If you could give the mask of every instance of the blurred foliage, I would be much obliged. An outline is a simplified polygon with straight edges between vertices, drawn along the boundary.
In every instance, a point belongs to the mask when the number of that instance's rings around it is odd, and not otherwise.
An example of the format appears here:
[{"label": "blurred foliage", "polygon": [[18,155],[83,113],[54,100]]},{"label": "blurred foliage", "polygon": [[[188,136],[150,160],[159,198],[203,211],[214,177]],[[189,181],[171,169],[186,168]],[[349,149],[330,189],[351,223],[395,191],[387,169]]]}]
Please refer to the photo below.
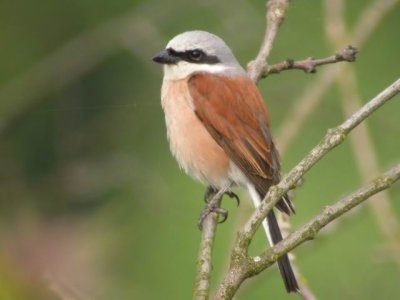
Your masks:
[{"label": "blurred foliage", "polygon": [[[192,1],[189,6],[186,1],[71,0],[3,1],[0,8],[0,300],[43,299],[190,299],[192,292],[199,238],[196,221],[203,204],[202,195],[204,188],[180,172],[168,149],[159,95],[162,73],[160,66],[152,64],[150,58],[176,34],[191,29],[202,29],[221,35],[232,48],[243,66],[256,55],[264,29],[265,1]],[[362,209],[359,213],[347,218],[332,232],[295,250],[299,265],[311,287],[321,299],[393,299],[400,295],[399,268],[387,253],[385,242],[368,209]],[[303,186],[296,194],[297,215],[292,219],[295,227],[302,224],[324,207],[359,186],[361,182],[349,144],[346,143],[331,153],[307,175]],[[363,101],[369,99],[399,76],[400,29],[400,8],[398,4],[383,20],[360,52],[355,68]],[[321,1],[291,1],[289,12],[277,39],[270,61],[277,62],[287,58],[322,57],[332,53],[324,33],[324,8]],[[283,159],[284,170],[289,170],[322,136],[326,130],[344,119],[338,99],[339,95],[334,86],[329,91]],[[276,136],[286,112],[316,76],[294,71],[268,77],[259,84],[270,110],[273,129]],[[381,109],[368,120],[382,170],[399,160],[400,103],[397,99]],[[219,227],[215,248],[214,287],[223,274],[229,259],[229,247],[235,236],[235,232],[252,210],[245,200],[238,210],[232,202],[227,201],[223,204],[231,212],[228,221]],[[238,299],[287,299],[277,268],[273,268],[243,285]],[[372,1],[348,1],[346,16],[349,26],[353,26],[361,11]],[[396,184],[390,191],[396,213],[400,214],[400,187]],[[266,246],[261,235],[254,243],[252,251],[257,252]]]}]

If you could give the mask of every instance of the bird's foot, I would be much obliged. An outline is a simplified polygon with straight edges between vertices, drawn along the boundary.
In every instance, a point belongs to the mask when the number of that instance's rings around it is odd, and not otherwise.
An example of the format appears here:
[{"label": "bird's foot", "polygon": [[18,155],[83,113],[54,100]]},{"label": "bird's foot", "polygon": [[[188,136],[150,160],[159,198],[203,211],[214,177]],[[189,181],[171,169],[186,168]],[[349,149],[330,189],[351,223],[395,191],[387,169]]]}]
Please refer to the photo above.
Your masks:
[{"label": "bird's foot", "polygon": [[218,190],[212,187],[208,187],[206,191],[204,196],[204,200],[206,204],[201,213],[198,220],[198,226],[201,231],[202,229],[203,223],[206,218],[209,214],[213,212],[218,214],[218,216],[222,216],[222,219],[217,222],[221,223],[225,222],[228,216],[228,211],[220,207],[220,202],[222,198],[225,194],[232,198],[236,200],[238,207],[240,203],[240,200],[238,196],[227,187],[220,190]]}]

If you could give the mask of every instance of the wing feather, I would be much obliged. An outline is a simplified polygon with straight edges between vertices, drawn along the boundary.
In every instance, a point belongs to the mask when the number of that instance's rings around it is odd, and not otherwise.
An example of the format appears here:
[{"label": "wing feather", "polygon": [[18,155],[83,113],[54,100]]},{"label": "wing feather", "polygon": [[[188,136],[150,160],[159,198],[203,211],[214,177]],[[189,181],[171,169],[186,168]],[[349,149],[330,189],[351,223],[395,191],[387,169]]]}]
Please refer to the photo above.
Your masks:
[{"label": "wing feather", "polygon": [[[224,150],[230,158],[253,184],[260,193],[265,194],[271,185],[280,181],[280,165],[278,152],[274,144],[270,133],[268,112],[264,104],[263,99],[255,85],[250,79],[243,77],[228,77],[202,73],[192,75],[188,82],[190,93],[192,97],[196,115],[214,139]],[[277,208],[290,213],[292,206],[287,204],[286,200],[278,202]]]}]

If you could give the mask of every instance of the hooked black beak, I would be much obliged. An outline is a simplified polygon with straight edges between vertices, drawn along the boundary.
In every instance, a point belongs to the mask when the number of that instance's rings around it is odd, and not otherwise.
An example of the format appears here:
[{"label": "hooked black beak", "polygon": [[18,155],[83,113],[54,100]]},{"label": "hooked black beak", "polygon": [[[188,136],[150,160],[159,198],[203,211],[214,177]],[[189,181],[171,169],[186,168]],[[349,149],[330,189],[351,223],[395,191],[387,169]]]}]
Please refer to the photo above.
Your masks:
[{"label": "hooked black beak", "polygon": [[167,50],[164,50],[159,53],[155,55],[152,59],[154,62],[162,64],[175,64],[179,61],[179,57],[171,55]]}]

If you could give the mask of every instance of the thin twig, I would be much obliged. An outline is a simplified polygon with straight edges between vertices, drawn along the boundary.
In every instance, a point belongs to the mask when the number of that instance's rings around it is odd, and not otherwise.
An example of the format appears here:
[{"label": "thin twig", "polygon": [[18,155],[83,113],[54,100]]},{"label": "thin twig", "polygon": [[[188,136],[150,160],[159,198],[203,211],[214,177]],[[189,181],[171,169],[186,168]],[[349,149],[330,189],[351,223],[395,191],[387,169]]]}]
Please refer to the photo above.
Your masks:
[{"label": "thin twig", "polygon": [[[230,268],[227,273],[216,294],[215,299],[231,299],[241,284],[245,279],[258,273],[266,266],[270,265],[279,258],[282,254],[288,252],[301,242],[302,235],[299,235],[302,229],[296,231],[286,238],[288,248],[282,249],[282,242],[269,249],[262,257],[250,258],[248,254],[248,248],[253,237],[268,213],[288,190],[296,186],[296,184],[304,175],[309,170],[324,156],[335,147],[342,143],[348,133],[380,107],[400,92],[400,78],[385,89],[339,126],[333,129],[330,129],[320,143],[296,166],[283,178],[279,184],[271,187],[260,205],[254,212],[239,233],[231,257],[231,263]],[[375,193],[389,186],[393,181],[385,177],[384,180],[376,180],[374,183]],[[340,216],[338,215],[331,216],[329,209],[326,214],[329,221]],[[367,197],[371,196],[373,193],[368,189]],[[400,166],[397,167],[396,171],[400,172]]]},{"label": "thin twig", "polygon": [[250,77],[253,81],[257,83],[261,79],[263,71],[268,65],[267,61],[271,51],[272,47],[274,41],[280,26],[283,22],[286,11],[289,5],[289,0],[268,0],[266,4],[267,8],[266,16],[266,20],[267,24],[263,42],[259,52],[255,60],[250,62],[248,65],[248,73]]},{"label": "thin twig", "polygon": [[354,62],[356,58],[357,50],[354,46],[349,45],[335,55],[324,58],[319,59],[315,59],[311,57],[306,59],[297,61],[290,59],[288,59],[280,63],[275,64],[267,66],[264,69],[261,76],[264,78],[270,74],[274,74],[282,72],[282,71],[295,69],[302,70],[306,73],[315,73],[318,69],[315,67],[324,65],[329,64],[346,61],[349,62]]},{"label": "thin twig", "polygon": [[[372,200],[366,203],[370,208],[378,227],[386,238],[392,258],[400,267],[400,243],[399,224],[390,201],[389,195],[385,190]],[[363,182],[367,182],[369,177],[379,173],[379,164],[367,123],[362,123],[359,127],[356,134],[350,136],[350,145],[354,153],[358,169],[362,178]],[[333,48],[340,47],[342,42],[347,40],[343,10],[344,6],[343,0],[325,0],[326,12],[326,32]],[[347,117],[361,106],[361,100],[357,88],[357,80],[355,72],[353,68],[348,68],[342,75],[337,77],[337,82],[342,95],[341,99],[341,103],[345,116]]]}]

